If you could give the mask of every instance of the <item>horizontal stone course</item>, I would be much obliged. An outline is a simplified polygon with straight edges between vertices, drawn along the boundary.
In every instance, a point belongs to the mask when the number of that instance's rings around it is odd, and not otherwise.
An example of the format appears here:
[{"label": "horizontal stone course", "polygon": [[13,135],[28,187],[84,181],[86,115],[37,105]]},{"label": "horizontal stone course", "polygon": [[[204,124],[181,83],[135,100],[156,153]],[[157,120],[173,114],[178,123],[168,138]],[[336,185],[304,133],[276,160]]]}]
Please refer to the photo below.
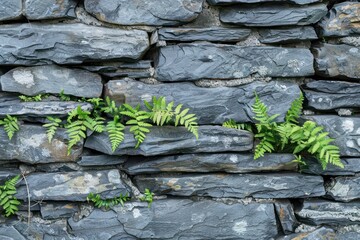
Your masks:
[{"label": "horizontal stone course", "polygon": [[59,18],[76,18],[75,12],[75,8],[78,4],[78,0],[63,0],[59,1],[47,0],[25,0],[24,3],[23,8],[24,15],[27,19],[32,20],[54,19]]},{"label": "horizontal stone course", "polygon": [[267,0],[207,0],[208,3],[212,5],[221,5],[240,4],[244,4],[242,3],[248,4],[253,3],[272,2],[287,2],[300,5],[304,5],[313,3],[318,2],[322,2],[322,0],[275,0],[271,1]]},{"label": "horizontal stone course", "polygon": [[22,12],[22,0],[3,0],[0,9],[0,21],[11,20],[17,19],[21,16]]},{"label": "horizontal stone course", "polygon": [[360,185],[360,177],[338,177],[334,178],[328,183],[326,187],[327,195],[331,198],[337,201],[339,201],[348,202],[353,200],[360,199],[360,193],[359,189]]},{"label": "horizontal stone course", "polygon": [[258,30],[260,36],[259,41],[262,43],[268,44],[279,43],[289,43],[302,41],[309,40],[314,40],[318,39],[318,37],[313,27],[309,26],[305,26],[301,27],[297,27],[277,28],[273,28],[275,29],[270,28],[258,29],[257,32]]},{"label": "horizontal stone course", "polygon": [[326,169],[327,170],[323,170],[321,166],[317,160],[315,161],[316,160],[307,161],[307,167],[302,171],[305,173],[313,174],[317,175],[338,176],[351,176],[360,173],[360,158],[341,158],[342,163],[344,164],[344,168],[340,168],[336,166],[332,165],[328,165]]}]

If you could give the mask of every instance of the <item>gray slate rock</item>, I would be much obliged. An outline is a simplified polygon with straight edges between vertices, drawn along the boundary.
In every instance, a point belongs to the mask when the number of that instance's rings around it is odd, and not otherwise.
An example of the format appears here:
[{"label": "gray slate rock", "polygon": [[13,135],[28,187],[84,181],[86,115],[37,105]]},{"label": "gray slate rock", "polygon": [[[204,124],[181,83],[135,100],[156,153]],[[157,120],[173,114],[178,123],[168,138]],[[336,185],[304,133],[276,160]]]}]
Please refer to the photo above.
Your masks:
[{"label": "gray slate rock", "polygon": [[338,239],[336,236],[335,232],[333,229],[325,227],[322,227],[310,232],[300,233],[296,233],[285,236],[276,239],[279,240],[317,240],[322,239],[333,240]]},{"label": "gray slate rock", "polygon": [[12,226],[0,226],[0,239],[7,240],[26,240],[26,238],[22,235]]},{"label": "gray slate rock", "polygon": [[255,162],[253,154],[233,154],[227,153],[214,154],[187,154],[170,156],[138,157],[129,158],[124,165],[124,170],[131,175],[135,175],[152,173],[169,172],[220,172],[237,173],[279,171],[297,171],[297,164],[291,161],[295,158],[290,154],[267,154],[263,157],[259,158]]},{"label": "gray slate rock", "polygon": [[59,18],[76,18],[75,12],[75,8],[78,4],[78,0],[63,0],[59,1],[49,0],[24,0],[24,14],[27,19],[32,20],[54,19]]},{"label": "gray slate rock", "polygon": [[263,77],[296,77],[313,75],[313,56],[308,49],[303,49],[272,47],[246,47],[231,45],[221,45],[203,43],[199,44],[182,44],[169,46],[160,48],[158,60],[156,67],[156,75],[158,80],[163,81],[189,81],[203,79],[222,79],[245,78],[256,74]]},{"label": "gray slate rock", "polygon": [[163,175],[148,176],[144,175],[135,176],[134,181],[139,190],[144,191],[146,187],[157,194],[165,194],[177,196],[206,196],[218,198],[228,197],[241,198],[249,197],[260,198],[300,198],[317,196],[321,196],[325,195],[325,191],[322,177],[317,176],[305,175],[294,173],[286,173],[282,174],[278,173],[269,175],[265,174],[205,174]]},{"label": "gray slate rock", "polygon": [[46,129],[41,126],[33,125],[20,125],[20,131],[16,132],[12,140],[8,140],[6,132],[0,127],[0,159],[7,160],[15,159],[24,162],[34,164],[40,163],[61,162],[73,162],[78,159],[82,151],[83,144],[79,143],[73,147],[70,155],[67,154],[68,141],[68,137],[64,129],[58,129],[51,143],[49,143],[46,133]]},{"label": "gray slate rock", "polygon": [[79,212],[79,208],[76,204],[70,203],[42,203],[40,209],[41,214],[42,218],[47,220],[49,219],[68,218],[72,217],[76,212]]},{"label": "gray slate rock", "polygon": [[265,44],[280,43],[289,43],[309,40],[313,40],[318,39],[318,37],[313,27],[309,26],[305,26],[301,27],[282,28],[272,29],[268,29],[266,28],[262,29],[258,29],[258,32],[260,36],[259,40],[260,42]]},{"label": "gray slate rock", "polygon": [[149,47],[148,35],[145,31],[137,30],[125,30],[92,26],[78,23],[64,24],[48,24],[33,23],[29,24],[20,24],[2,25],[0,31],[0,40],[2,44],[0,47],[0,65],[39,65],[56,63],[59,64],[78,64],[84,61],[99,61],[116,59],[131,60],[139,59]]},{"label": "gray slate rock", "polygon": [[336,166],[332,165],[328,165],[326,169],[324,171],[318,161],[311,160],[307,161],[307,167],[302,171],[305,173],[313,174],[317,175],[336,176],[342,176],[347,175],[351,176],[360,173],[360,159],[358,158],[341,158],[342,163],[344,164],[344,168],[340,168]]},{"label": "gray slate rock", "polygon": [[292,205],[289,200],[285,199],[281,200],[277,200],[274,204],[276,213],[281,225],[282,229],[285,234],[289,234],[295,231],[295,228],[298,224],[297,220],[294,214],[294,210]]},{"label": "gray slate rock", "polygon": [[337,201],[339,201],[348,202],[356,199],[360,199],[360,177],[338,177],[331,179],[331,180],[326,186],[327,195],[331,198]]},{"label": "gray slate rock", "polygon": [[239,28],[229,28],[213,27],[211,28],[162,28],[158,30],[158,34],[159,40],[164,41],[205,41],[228,42],[235,42],[240,41],[246,39],[250,34],[252,30],[244,28],[243,29]]},{"label": "gray slate rock", "polygon": [[309,25],[317,22],[327,14],[327,5],[321,3],[299,7],[287,4],[265,3],[258,5],[245,5],[226,8],[222,8],[220,11],[220,20],[225,23],[229,23],[246,26],[255,27],[280,26],[299,25]]},{"label": "gray slate rock", "polygon": [[102,93],[102,86],[101,77],[97,74],[89,72],[85,70],[65,68],[54,65],[45,65],[47,66],[26,67],[28,68],[20,67],[11,70],[0,77],[1,87],[3,91],[12,92],[16,92],[30,96],[32,96],[43,93],[59,94],[62,90],[65,94],[80,97],[91,98],[100,97]]},{"label": "gray slate rock", "polygon": [[17,19],[21,16],[22,12],[22,0],[2,0],[0,8],[0,21],[10,20]]},{"label": "gray slate rock", "polygon": [[111,156],[103,154],[104,155],[94,155],[82,156],[81,158],[77,163],[78,165],[83,166],[103,166],[118,165],[123,163],[129,158],[126,156]]},{"label": "gray slate rock", "polygon": [[178,0],[156,1],[147,0],[143,1],[113,0],[85,0],[85,9],[91,14],[101,21],[123,25],[154,25],[158,26],[165,25],[167,26],[172,25],[179,25],[194,20],[202,10],[203,0]]},{"label": "gray slate rock", "polygon": [[[164,96],[168,102],[173,101],[177,104],[184,104],[184,108],[190,108],[190,112],[196,114],[199,124],[221,124],[229,119],[233,119],[238,122],[252,122],[254,115],[251,108],[255,101],[254,90],[262,100],[269,108],[269,114],[280,114],[276,121],[281,121],[284,119],[286,112],[290,107],[292,102],[300,96],[300,90],[297,84],[284,81],[272,81],[267,83],[261,82],[254,82],[249,84],[236,87],[227,87],[207,88],[199,87],[192,83],[168,83],[151,85],[129,79],[110,81],[105,86],[105,96],[108,96],[118,104],[127,103],[133,106],[139,104],[143,104],[144,100],[151,101],[152,96]],[[213,99],[216,95],[216,100]]]},{"label": "gray slate rock", "polygon": [[287,2],[295,4],[302,5],[309,4],[317,2],[322,2],[322,0],[207,0],[208,3],[212,5],[222,5],[235,4],[246,3],[244,4],[253,3],[274,2]]},{"label": "gray slate rock", "polygon": [[343,44],[337,45],[330,44],[326,43],[323,43],[313,48],[313,52],[315,57],[315,68],[316,74],[321,76],[328,77],[334,77],[348,79],[353,79],[360,80],[360,72],[358,69],[360,62],[360,47],[357,47]]},{"label": "gray slate rock", "polygon": [[319,225],[323,224],[330,225],[345,225],[360,224],[360,202],[356,201],[348,203],[343,203],[323,200],[317,199],[309,199],[305,200],[301,208],[294,211],[299,220],[313,225]]},{"label": "gray slate rock", "polygon": [[239,152],[251,150],[253,146],[253,137],[252,133],[245,131],[241,131],[233,129],[228,129],[218,126],[199,126],[199,139],[196,139],[194,135],[186,130],[184,127],[177,127],[167,126],[159,127],[153,126],[150,133],[147,136],[145,140],[138,149],[134,148],[136,144],[133,134],[129,132],[129,127],[126,128],[125,133],[125,139],[116,150],[112,152],[110,142],[107,133],[102,133],[100,134],[96,133],[87,138],[85,145],[88,148],[110,155],[142,155],[147,156],[175,154],[181,153],[222,152]]},{"label": "gray slate rock", "polygon": [[326,37],[340,37],[347,36],[356,35],[360,34],[360,18],[359,20],[360,3],[355,1],[353,2],[348,1],[336,4],[332,7],[327,15],[318,23],[320,35]]},{"label": "gray slate rock", "polygon": [[[59,201],[86,201],[86,198],[89,193],[99,194],[104,198],[112,198],[121,194],[125,195],[129,190],[127,186],[122,181],[118,170],[111,170],[96,171],[80,172],[54,173],[34,173],[27,176],[27,180],[29,187],[31,200],[36,201],[48,200]],[[18,189],[17,198],[22,199],[27,199],[26,185],[22,182]]]}]

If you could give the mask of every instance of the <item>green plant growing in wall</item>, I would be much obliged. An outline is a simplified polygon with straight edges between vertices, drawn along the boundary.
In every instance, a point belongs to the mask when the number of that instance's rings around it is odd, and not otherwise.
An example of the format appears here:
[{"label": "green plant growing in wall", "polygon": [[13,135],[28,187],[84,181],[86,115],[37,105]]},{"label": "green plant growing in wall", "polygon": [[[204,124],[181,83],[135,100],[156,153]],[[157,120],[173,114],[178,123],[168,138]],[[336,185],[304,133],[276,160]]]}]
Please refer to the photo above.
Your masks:
[{"label": "green plant growing in wall", "polygon": [[19,132],[20,127],[19,127],[17,118],[9,115],[5,115],[7,116],[3,119],[0,119],[0,126],[3,126],[5,131],[7,134],[9,139],[11,140],[14,135],[18,130]]},{"label": "green plant growing in wall", "polygon": [[48,138],[49,143],[51,142],[58,128],[62,127],[61,122],[63,121],[59,118],[56,118],[48,116],[47,119],[49,122],[43,125],[43,127],[47,129],[46,133]]},{"label": "green plant growing in wall", "polygon": [[47,94],[37,94],[39,95],[32,96],[20,95],[19,98],[21,101],[26,102],[38,102],[43,100],[44,99],[49,97],[51,95]]},{"label": "green plant growing in wall", "polygon": [[87,197],[87,201],[90,202],[90,201],[94,203],[95,207],[101,208],[103,207],[107,210],[112,207],[121,204],[123,207],[125,202],[130,200],[130,198],[127,193],[124,195],[120,194],[118,197],[112,198],[103,199],[99,194],[90,193]]},{"label": "green plant growing in wall", "polygon": [[4,215],[7,217],[14,214],[18,211],[18,207],[20,203],[16,198],[14,195],[17,193],[16,186],[20,178],[20,175],[18,175],[5,182],[5,184],[0,186],[0,205],[4,212]]},{"label": "green plant growing in wall", "polygon": [[141,201],[148,202],[148,207],[150,208],[153,201],[153,197],[155,194],[151,192],[148,188],[146,188],[144,194],[144,196],[140,198]]}]

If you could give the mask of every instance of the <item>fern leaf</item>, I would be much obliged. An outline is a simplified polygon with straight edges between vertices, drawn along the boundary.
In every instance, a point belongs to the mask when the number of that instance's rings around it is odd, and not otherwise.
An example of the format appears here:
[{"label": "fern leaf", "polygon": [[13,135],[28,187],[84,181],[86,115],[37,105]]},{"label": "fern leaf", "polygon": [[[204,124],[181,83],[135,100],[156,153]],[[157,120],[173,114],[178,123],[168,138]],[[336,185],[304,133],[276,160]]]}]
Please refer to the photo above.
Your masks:
[{"label": "fern leaf", "polygon": [[20,203],[16,198],[14,195],[16,194],[16,189],[15,185],[19,182],[20,176],[18,175],[7,181],[5,183],[3,186],[0,186],[0,205],[3,209],[5,212],[5,216],[8,217],[18,211],[18,210],[17,206],[21,204]]},{"label": "fern leaf", "polygon": [[302,111],[304,98],[304,97],[301,91],[300,94],[300,96],[292,102],[290,109],[287,112],[285,117],[285,121],[288,123],[292,123],[297,124],[298,122],[298,118],[299,118]]},{"label": "fern leaf", "polygon": [[47,119],[50,122],[43,125],[47,130],[46,132],[48,139],[49,143],[51,142],[58,128],[59,128],[62,121],[62,120],[58,118],[54,118],[49,116]]},{"label": "fern leaf", "polygon": [[0,120],[0,125],[4,126],[4,129],[8,136],[9,140],[11,140],[15,133],[20,130],[18,123],[18,121],[16,117],[13,117],[9,115],[5,115],[7,116],[2,120]]},{"label": "fern leaf", "polygon": [[111,143],[112,150],[113,152],[117,149],[121,142],[123,142],[124,138],[124,125],[119,122],[117,117],[116,116],[113,120],[108,122],[106,128],[106,129],[108,133],[109,139]]}]

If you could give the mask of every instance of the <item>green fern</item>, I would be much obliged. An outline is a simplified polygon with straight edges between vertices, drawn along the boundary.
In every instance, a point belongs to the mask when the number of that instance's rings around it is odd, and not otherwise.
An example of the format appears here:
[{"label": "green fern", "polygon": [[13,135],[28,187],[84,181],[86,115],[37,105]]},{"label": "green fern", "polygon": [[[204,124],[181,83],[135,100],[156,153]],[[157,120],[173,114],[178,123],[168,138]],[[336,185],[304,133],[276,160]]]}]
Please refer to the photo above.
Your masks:
[{"label": "green fern", "polygon": [[8,136],[9,140],[11,140],[15,133],[20,129],[19,127],[17,118],[15,117],[9,116],[11,115],[6,115],[6,117],[2,120],[0,120],[0,126],[4,126],[4,129]]},{"label": "green fern", "polygon": [[130,200],[130,198],[127,193],[123,196],[121,193],[118,197],[106,199],[102,199],[100,195],[98,194],[91,193],[87,196],[87,200],[88,202],[90,201],[94,203],[95,207],[101,208],[103,207],[107,210],[111,207],[121,204],[123,207],[125,202]]},{"label": "green fern", "polygon": [[51,142],[58,128],[62,126],[61,125],[62,120],[59,118],[55,118],[48,116],[47,119],[50,122],[43,125],[47,130],[46,132],[48,139],[49,143]]},{"label": "green fern", "polygon": [[19,98],[21,101],[26,102],[38,102],[43,100],[44,99],[49,97],[49,94],[37,94],[39,95],[32,96],[20,95]]},{"label": "green fern", "polygon": [[16,187],[15,187],[18,182],[20,178],[20,175],[18,175],[7,181],[6,181],[4,185],[0,186],[0,205],[4,211],[6,217],[10,217],[9,216],[14,214],[18,211],[18,207],[16,206],[20,205],[20,203],[16,198],[14,195],[16,194]]},{"label": "green fern", "polygon": [[287,112],[285,117],[285,121],[288,123],[298,124],[298,118],[299,118],[302,111],[302,109],[304,98],[304,97],[301,91],[300,94],[300,96],[292,102],[290,109]]},{"label": "green fern", "polygon": [[71,101],[73,100],[73,96],[72,98],[71,96],[64,93],[64,90],[61,90],[60,94],[59,92],[59,97],[61,101]]},{"label": "green fern", "polygon": [[182,104],[179,104],[175,109],[174,114],[175,112],[175,126],[181,125],[185,126],[186,129],[193,134],[196,138],[197,139],[199,138],[198,131],[198,127],[197,118],[195,114],[188,114],[189,108],[182,110]]},{"label": "green fern", "polygon": [[231,119],[229,120],[225,122],[224,122],[222,126],[228,128],[230,128],[240,130],[246,130],[252,132],[253,132],[251,124],[245,123],[236,123],[235,120]]},{"label": "green fern", "polygon": [[112,150],[113,152],[117,149],[121,142],[123,142],[124,138],[124,131],[125,127],[124,126],[119,120],[119,116],[117,115],[115,115],[112,121],[110,121],[107,123],[106,130],[108,133],[109,139],[111,143]]},{"label": "green fern", "polygon": [[153,197],[155,194],[150,191],[150,190],[146,188],[144,194],[144,196],[139,199],[142,201],[148,202],[148,208],[150,208],[153,201]]}]

